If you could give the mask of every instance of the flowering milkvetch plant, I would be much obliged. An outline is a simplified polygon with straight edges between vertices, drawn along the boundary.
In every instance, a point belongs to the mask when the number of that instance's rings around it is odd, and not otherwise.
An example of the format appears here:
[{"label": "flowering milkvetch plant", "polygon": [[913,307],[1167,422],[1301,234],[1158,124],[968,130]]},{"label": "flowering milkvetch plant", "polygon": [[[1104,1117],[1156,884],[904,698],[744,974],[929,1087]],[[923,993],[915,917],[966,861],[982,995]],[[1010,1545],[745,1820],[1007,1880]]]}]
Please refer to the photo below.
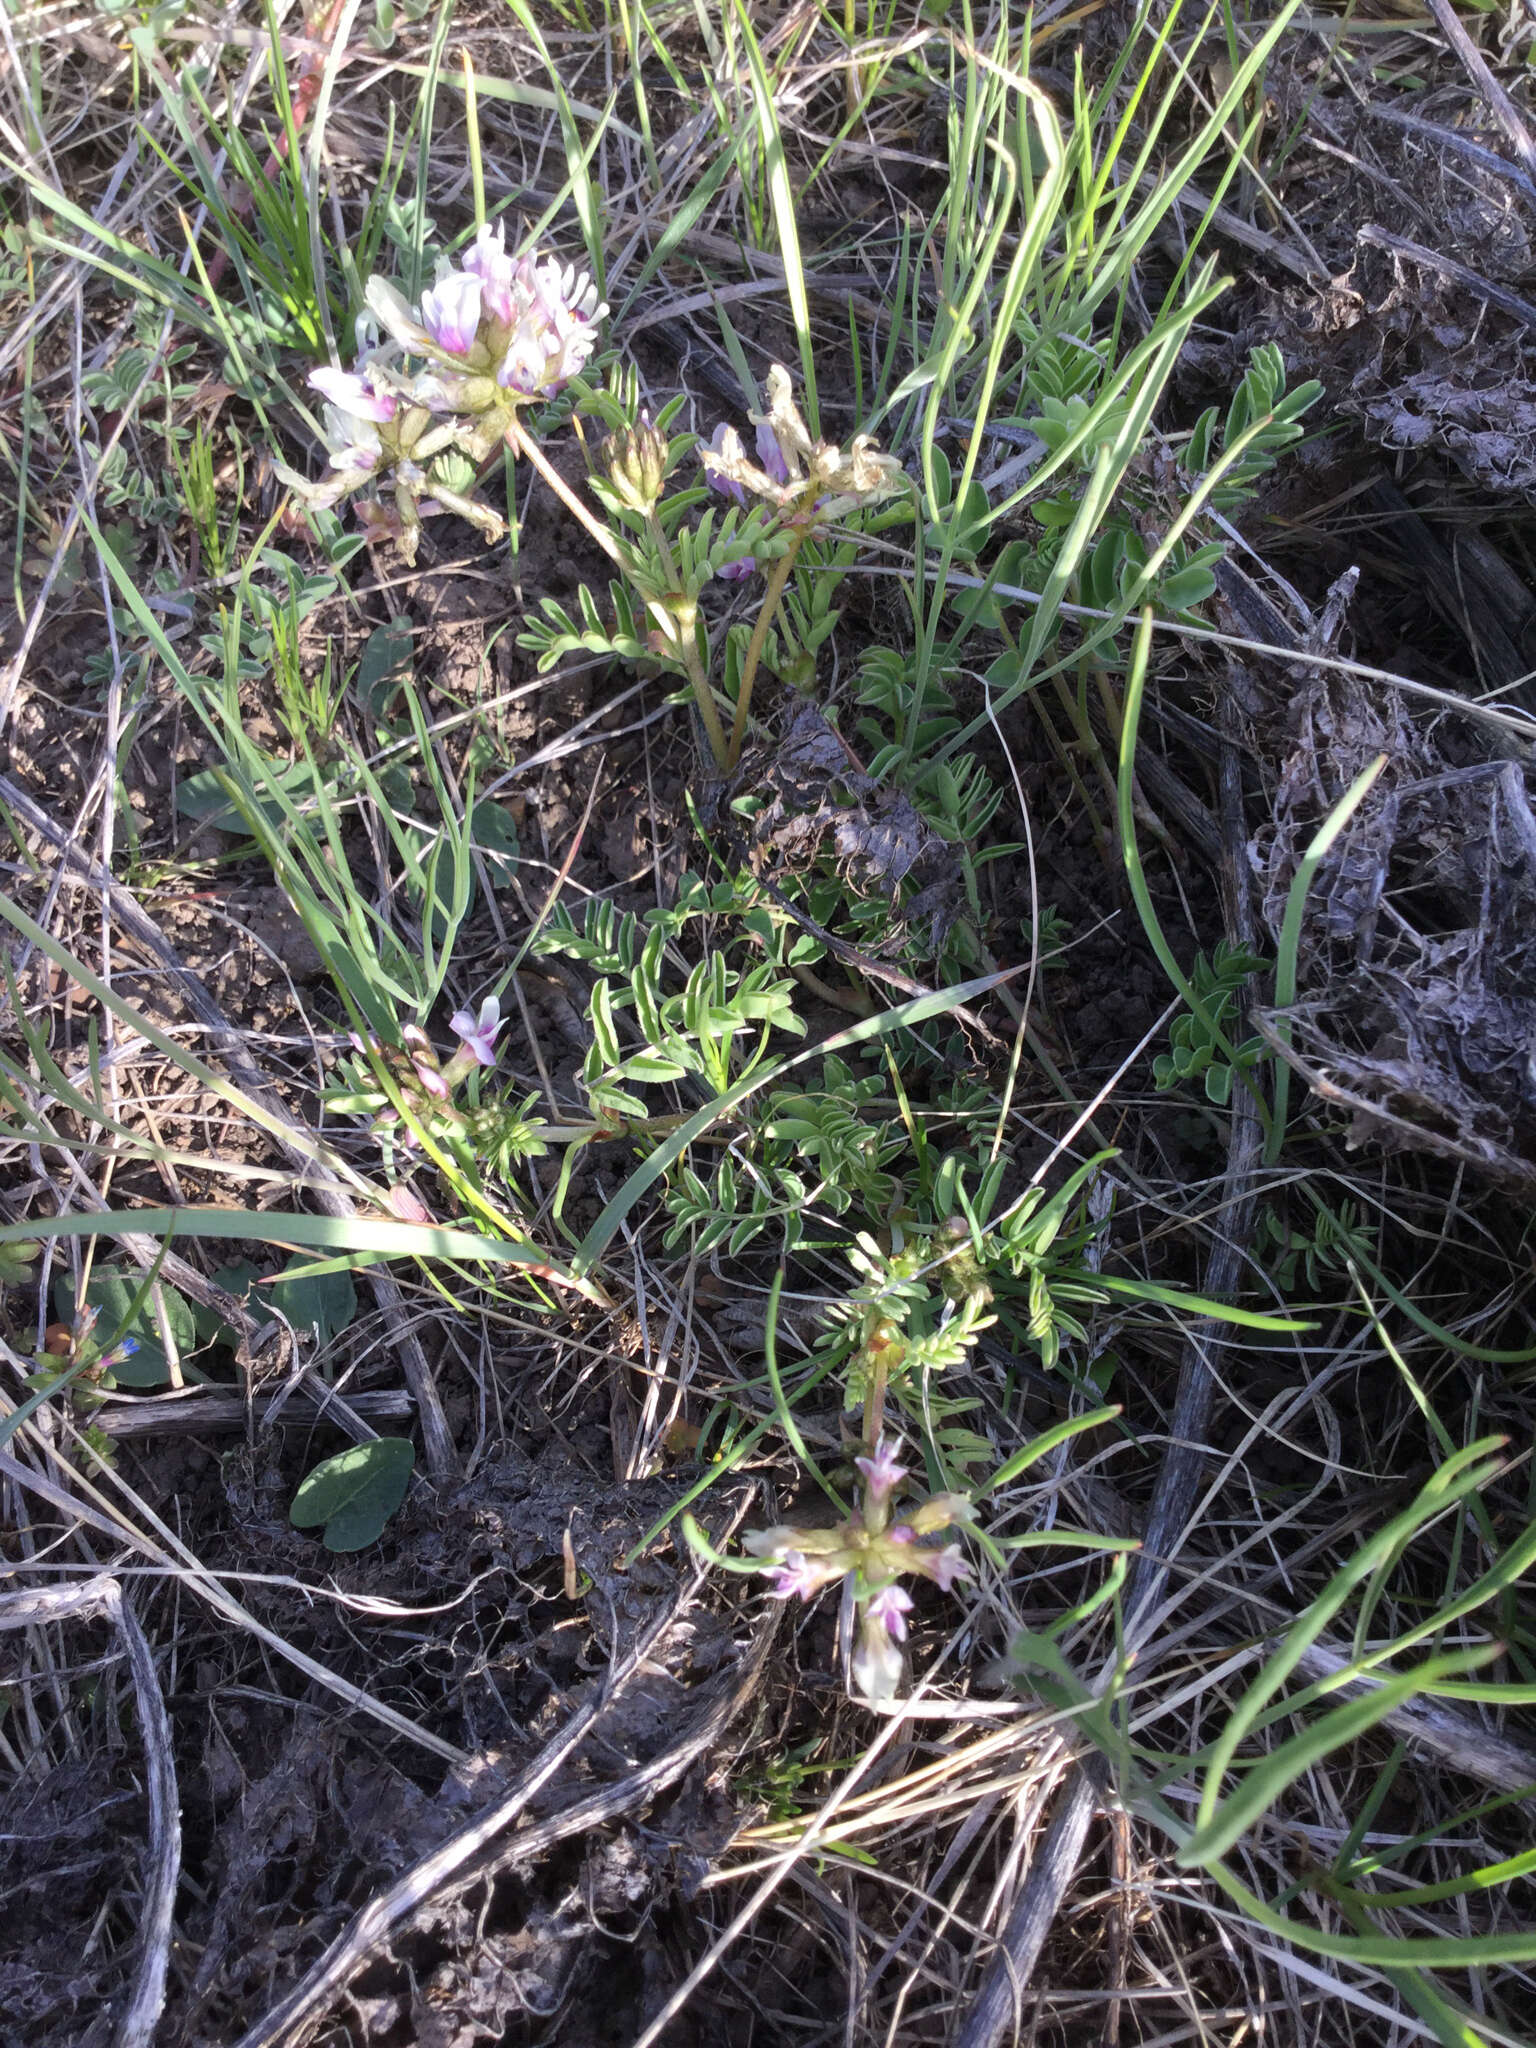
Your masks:
[{"label": "flowering milkvetch plant", "polygon": [[699,454],[712,488],[744,508],[754,502],[772,516],[768,531],[775,541],[774,560],[752,637],[742,662],[731,737],[716,759],[723,773],[734,769],[741,752],[756,673],[787,586],[805,542],[829,524],[911,488],[905,472],[895,457],[880,452],[869,435],[856,435],[847,449],[811,435],[796,403],[788,370],[775,363],[767,374],[768,411],[748,415],[755,428],[756,462],[749,458],[735,428],[721,424]]},{"label": "flowering milkvetch plant", "polygon": [[[768,372],[768,411],[748,414],[755,428],[755,460],[749,457],[736,429],[722,423],[702,447],[692,435],[669,439],[665,428],[677,406],[667,406],[654,425],[646,414],[622,421],[604,442],[590,488],[608,515],[606,528],[572,504],[623,575],[610,585],[616,625],[605,627],[589,594],[583,591],[579,622],[551,598],[521,637],[547,667],[577,648],[660,662],[687,676],[718,772],[729,775],[739,760],[755,681],[792,572],[805,544],[830,526],[911,488],[898,460],[879,451],[868,435],[857,435],[846,449],[811,435],[799,409],[787,369],[775,363]],[[745,650],[732,644],[733,626],[718,640],[700,611],[701,594],[711,581],[744,582],[761,569],[767,577]],[[693,516],[702,494],[695,489],[668,490],[669,479],[690,452],[702,463],[706,484],[726,505]],[[824,607],[814,632],[800,635],[799,658],[808,660],[836,617]],[[721,721],[715,677],[722,667],[735,710],[729,735]]]},{"label": "flowering milkvetch plant", "polygon": [[422,517],[440,509],[471,521],[491,543],[506,531],[501,515],[467,494],[465,465],[483,465],[501,443],[531,453],[517,416],[524,407],[553,400],[585,366],[597,343],[597,325],[607,311],[589,277],[552,259],[508,255],[502,223],[481,226],[461,266],[440,265],[436,281],[415,307],[382,275],[368,279],[357,361],[349,372],[332,366],[311,372],[308,382],[323,397],[328,473],[314,482],[277,463],[276,475],[306,505],[319,511],[354,496],[365,527],[395,539],[407,561],[415,559]]},{"label": "flowering milkvetch plant", "polygon": [[[860,433],[845,448],[810,433],[782,364],[769,368],[767,412],[753,413],[755,460],[734,427],[722,423],[699,454],[708,485],[727,505],[692,516],[707,494],[695,488],[669,489],[669,479],[697,443],[691,434],[669,439],[666,425],[684,401],[668,404],[656,420],[610,393],[578,387],[581,406],[603,414],[610,429],[589,484],[607,519],[596,517],[550,463],[521,420],[525,409],[557,398],[588,365],[606,309],[588,275],[548,258],[508,254],[500,223],[481,227],[458,267],[444,263],[415,306],[382,275],[369,277],[354,366],[317,368],[308,381],[323,399],[328,472],[314,481],[279,463],[275,472],[303,504],[324,511],[350,497],[370,538],[393,538],[408,563],[415,559],[423,517],[442,510],[469,520],[492,542],[506,532],[501,515],[471,495],[477,472],[502,445],[529,460],[621,572],[611,589],[616,624],[606,629],[584,585],[579,623],[548,597],[521,637],[547,668],[576,648],[669,666],[687,678],[719,774],[732,773],[742,750],[754,684],[801,550],[828,527],[911,487],[901,464]],[[761,570],[768,576],[745,650],[728,631],[713,642],[699,600],[710,581],[743,582]],[[836,616],[823,600],[809,630],[798,629],[794,660],[809,664]],[[719,714],[721,694],[733,708],[729,735]]]},{"label": "flowering milkvetch plant", "polygon": [[924,1541],[975,1518],[969,1496],[943,1492],[896,1511],[896,1498],[908,1476],[892,1443],[883,1437],[870,1454],[854,1460],[863,1481],[860,1507],[831,1527],[780,1525],[748,1535],[743,1544],[749,1554],[764,1559],[773,1597],[809,1599],[833,1583],[850,1584],[859,1614],[859,1633],[852,1660],[852,1681],[863,1699],[878,1706],[894,1698],[903,1672],[899,1644],[905,1640],[912,1598],[900,1582],[905,1577],[926,1578],[946,1593],[972,1572],[957,1543]]},{"label": "flowering milkvetch plant", "polygon": [[419,1155],[424,1137],[471,1170],[483,1164],[505,1174],[519,1160],[540,1156],[547,1150],[546,1128],[532,1113],[538,1098],[461,1103],[454,1098],[470,1077],[495,1068],[502,1021],[498,999],[486,997],[477,1009],[456,1012],[449,1024],[459,1042],[446,1061],[441,1060],[426,1031],[414,1022],[401,1028],[398,1044],[386,1045],[375,1035],[350,1034],[355,1061],[349,1084],[327,1096],[333,1110],[367,1116],[370,1128],[391,1160],[411,1160]]}]

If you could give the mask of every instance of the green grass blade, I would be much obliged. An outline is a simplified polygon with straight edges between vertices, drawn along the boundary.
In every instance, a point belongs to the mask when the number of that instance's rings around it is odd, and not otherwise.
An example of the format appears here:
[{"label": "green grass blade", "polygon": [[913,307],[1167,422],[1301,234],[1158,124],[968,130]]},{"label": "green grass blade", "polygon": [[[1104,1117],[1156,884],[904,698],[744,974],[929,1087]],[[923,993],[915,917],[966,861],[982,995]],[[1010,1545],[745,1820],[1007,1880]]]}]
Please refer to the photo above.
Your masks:
[{"label": "green grass blade", "polygon": [[[1335,805],[1299,863],[1288,892],[1277,953],[1275,976],[1276,1010],[1286,1013],[1295,1002],[1301,929],[1307,898],[1319,867],[1386,766],[1388,757],[1383,753],[1361,773]],[[1276,1055],[1274,1115],[1266,1139],[1265,1164],[1276,1165],[1286,1132],[1290,1075],[1289,1063]],[[1290,1019],[1283,1015],[1276,1019],[1277,1033],[1289,1044],[1291,1036]]]},{"label": "green grass blade", "polygon": [[336,1218],[295,1212],[254,1211],[188,1206],[53,1216],[0,1226],[0,1244],[48,1238],[99,1238],[131,1233],[155,1236],[260,1242],[287,1248],[317,1247],[330,1251],[353,1251],[379,1258],[408,1258],[515,1267],[572,1289],[596,1303],[607,1304],[602,1289],[552,1263],[531,1246],[493,1238],[452,1225],[420,1225],[373,1217]]}]

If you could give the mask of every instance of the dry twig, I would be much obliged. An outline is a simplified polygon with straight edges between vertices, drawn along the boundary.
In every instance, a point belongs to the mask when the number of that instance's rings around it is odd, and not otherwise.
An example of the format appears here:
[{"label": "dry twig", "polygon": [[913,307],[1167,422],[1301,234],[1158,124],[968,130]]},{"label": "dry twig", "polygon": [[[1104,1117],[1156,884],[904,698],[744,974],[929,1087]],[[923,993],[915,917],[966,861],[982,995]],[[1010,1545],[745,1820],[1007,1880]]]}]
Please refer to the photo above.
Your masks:
[{"label": "dry twig", "polygon": [[1519,110],[1496,78],[1455,11],[1450,0],[1427,0],[1430,10],[1473,84],[1477,87],[1520,159],[1528,176],[1536,179],[1536,144]]}]

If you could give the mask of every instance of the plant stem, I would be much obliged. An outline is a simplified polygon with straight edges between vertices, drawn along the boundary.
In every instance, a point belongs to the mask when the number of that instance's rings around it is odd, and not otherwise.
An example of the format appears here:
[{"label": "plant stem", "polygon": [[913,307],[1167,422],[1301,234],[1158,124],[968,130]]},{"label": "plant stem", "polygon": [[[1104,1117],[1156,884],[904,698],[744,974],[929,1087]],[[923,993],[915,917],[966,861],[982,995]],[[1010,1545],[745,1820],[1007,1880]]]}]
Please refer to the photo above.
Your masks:
[{"label": "plant stem", "polygon": [[[680,611],[669,612],[662,623],[675,632],[680,656],[691,682],[718,771],[723,775],[729,773],[739,749],[739,735],[733,747],[728,746],[724,729],[698,654],[693,609],[687,607],[687,617]],[[625,556],[605,527],[579,500],[524,429],[520,417],[514,414],[505,436],[512,453],[527,457],[539,474],[621,570],[628,571]]]},{"label": "plant stem", "polygon": [[506,443],[515,455],[525,456],[566,507],[621,569],[627,567],[623,553],[605,527],[579,499],[524,429],[519,415],[514,413],[506,432]]},{"label": "plant stem", "polygon": [[466,130],[468,142],[475,225],[477,231],[485,226],[486,219],[485,188],[478,111],[476,79],[470,51],[466,48],[461,50],[464,80]]},{"label": "plant stem", "polygon": [[676,562],[664,530],[653,506],[646,516],[647,530],[660,559],[670,587],[677,588],[680,584]]},{"label": "plant stem", "polygon": [[671,621],[677,632],[679,649],[693,689],[718,774],[728,776],[734,763],[709,681],[698,653],[695,609],[689,605],[685,615],[674,615]]},{"label": "plant stem", "polygon": [[867,1017],[873,1014],[875,1006],[872,1000],[851,987],[845,991],[835,989],[804,963],[788,962],[789,970],[797,981],[820,1000],[856,1016]]},{"label": "plant stem", "polygon": [[775,564],[769,578],[762,605],[743,666],[726,766],[728,772],[733,771],[739,761],[756,673],[772,622],[805,537],[804,529],[792,533],[788,550]]},{"label": "plant stem", "polygon": [[719,775],[726,776],[730,771],[729,749],[705,668],[698,654],[696,603],[681,595],[681,580],[670,544],[654,509],[647,516],[648,528],[670,588],[680,593],[662,620],[665,628],[676,632],[682,659],[691,683]]},{"label": "plant stem", "polygon": [[884,1428],[885,1399],[888,1381],[888,1366],[883,1355],[873,1372],[866,1394],[863,1420],[865,1441],[872,1451],[878,1444]]}]

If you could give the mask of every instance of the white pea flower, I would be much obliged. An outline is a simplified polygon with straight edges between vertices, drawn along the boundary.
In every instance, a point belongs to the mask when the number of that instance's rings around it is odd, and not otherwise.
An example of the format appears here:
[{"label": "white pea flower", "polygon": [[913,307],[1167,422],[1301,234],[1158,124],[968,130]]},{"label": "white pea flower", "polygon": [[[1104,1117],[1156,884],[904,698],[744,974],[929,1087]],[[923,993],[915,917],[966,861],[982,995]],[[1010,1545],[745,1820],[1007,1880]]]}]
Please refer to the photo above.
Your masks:
[{"label": "white pea flower", "polygon": [[480,277],[464,271],[449,271],[422,297],[420,320],[436,345],[452,356],[467,357],[474,346],[480,325],[482,289]]}]

